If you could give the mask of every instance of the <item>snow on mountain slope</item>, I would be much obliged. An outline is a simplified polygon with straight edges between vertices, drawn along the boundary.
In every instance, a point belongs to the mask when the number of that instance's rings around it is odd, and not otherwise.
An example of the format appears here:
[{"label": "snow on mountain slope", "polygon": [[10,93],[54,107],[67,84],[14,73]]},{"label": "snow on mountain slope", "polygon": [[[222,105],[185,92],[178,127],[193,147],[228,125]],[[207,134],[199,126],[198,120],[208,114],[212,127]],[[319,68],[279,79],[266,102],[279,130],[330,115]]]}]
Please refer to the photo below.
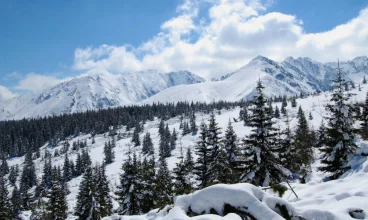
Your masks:
[{"label": "snow on mountain slope", "polygon": [[120,75],[104,74],[79,77],[67,82],[62,83],[47,90],[39,94],[26,95],[18,97],[8,101],[0,103],[0,120],[11,119],[17,119],[51,115],[56,114],[72,113],[95,109],[120,106],[124,105],[133,104],[149,97],[161,91],[166,88],[182,84],[189,84],[203,82],[204,79],[192,73],[185,71],[162,73],[152,70],[150,71],[131,73]]},{"label": "snow on mountain slope", "polygon": [[[223,100],[232,101],[237,101],[243,98],[246,99],[252,98],[257,80],[261,79],[265,88],[264,93],[269,96],[280,95],[292,95],[302,93],[311,93],[317,91],[325,91],[329,89],[331,84],[331,80],[335,77],[336,71],[337,63],[332,63],[324,64],[313,61],[308,58],[301,58],[295,59],[291,57],[280,63],[278,63],[262,56],[258,56],[249,63],[238,70],[223,77],[221,81],[209,81],[202,83],[191,85],[183,85],[169,88],[147,99],[142,101],[142,103],[164,102],[189,101],[203,101],[207,102]],[[359,57],[351,61],[341,63],[347,79],[352,79],[356,81],[362,80],[363,76],[368,74],[368,57]]]},{"label": "snow on mountain slope", "polygon": [[[312,173],[308,179],[308,184],[292,183],[300,199],[295,198],[290,191],[286,192],[282,199],[286,201],[307,219],[336,219],[340,220],[350,219],[348,212],[355,208],[362,208],[367,214],[368,190],[367,186],[368,174],[368,162],[367,157],[362,157],[358,156],[352,159],[353,169],[340,179],[327,182],[322,182],[326,174],[317,170],[320,161],[317,151],[315,156],[316,160],[312,165]],[[131,142],[131,136],[118,141],[115,150],[115,162],[107,166],[106,171],[110,184],[110,188],[111,192],[115,191],[116,187],[119,183],[119,177],[120,169],[130,147],[132,151],[143,157],[140,153],[141,151],[141,146],[133,148]],[[326,113],[325,107],[331,97],[331,92],[324,92],[315,96],[310,96],[303,99],[297,99],[297,104],[302,106],[306,114],[312,113],[313,120],[308,120],[310,127],[317,129]],[[158,209],[147,215],[131,217],[124,217],[124,219],[158,220],[166,219],[240,219],[237,215],[232,214],[222,217],[207,214],[202,216],[192,217],[188,217],[178,199],[173,209],[164,211],[157,213]],[[96,143],[92,144],[91,134],[70,138],[69,143],[79,140],[87,140],[88,150],[93,163],[102,163],[104,143],[109,140],[108,134],[96,135],[95,139]],[[198,136],[187,135],[183,136],[178,132],[178,137],[177,148],[172,151],[172,156],[167,159],[168,164],[170,171],[174,168],[180,154],[180,146],[185,151],[190,148],[194,151],[194,147],[198,140]],[[72,215],[76,202],[76,197],[82,177],[77,177],[68,182],[70,193],[67,198],[69,207],[69,219],[76,219]],[[144,131],[140,135],[141,140],[146,132],[150,132],[155,149],[155,154],[158,155],[159,149],[159,143],[158,126],[160,121],[157,119],[153,121],[147,121],[144,127]],[[227,125],[228,121],[234,118],[238,118],[240,109],[236,108],[226,111],[222,109],[221,114],[216,114],[216,119],[223,132]],[[232,122],[232,124],[237,135],[240,139],[251,132],[249,127],[244,127],[243,122]],[[361,92],[356,89],[351,92],[357,94],[352,98],[352,102],[363,102],[368,91],[368,85],[361,85]],[[291,128],[293,129],[297,123],[297,114],[298,108],[291,108],[290,102],[286,108],[289,114],[291,121]],[[169,129],[179,131],[180,120],[177,116],[166,121],[169,125]],[[41,177],[44,163],[41,158],[35,160],[38,177]],[[23,157],[8,159],[8,164],[11,166],[19,164],[22,169]],[[207,123],[209,115],[202,113],[196,113],[197,125],[203,120]],[[62,166],[64,161],[64,155],[53,157],[52,161],[53,165],[58,165]],[[358,146],[360,147],[357,152],[364,152],[368,153],[368,143],[359,141]],[[78,153],[69,149],[68,157],[75,161]],[[60,143],[56,148],[47,148],[53,156],[55,150],[60,150],[64,144]],[[285,128],[284,117],[276,122],[281,128]],[[281,103],[273,103],[274,110],[276,106],[281,107]],[[268,190],[264,197],[271,197],[270,193]],[[119,219],[118,215],[113,217],[104,219]],[[126,133],[125,128],[121,128],[119,132]],[[42,154],[47,146],[46,144],[41,150]],[[114,207],[117,208],[118,204],[114,200]],[[222,198],[216,197],[220,202]],[[195,160],[197,156],[193,154]],[[229,187],[226,190],[233,188]]]},{"label": "snow on mountain slope", "polygon": [[[94,109],[104,108],[141,103],[191,101],[202,101],[209,102],[222,100],[235,101],[252,98],[257,80],[261,79],[265,87],[264,93],[269,96],[278,95],[292,95],[302,93],[309,93],[317,91],[325,91],[329,89],[336,72],[337,63],[322,63],[314,61],[309,58],[295,58],[289,57],[279,63],[262,56],[258,56],[249,63],[236,71],[226,75],[218,81],[206,81],[202,78],[187,71],[182,71],[167,73],[161,73],[153,70],[122,75],[105,74],[80,77],[58,85],[39,94],[22,96],[0,103],[0,120],[28,118],[58,114],[79,112]],[[368,59],[365,55],[349,61],[340,63],[346,78],[357,82],[361,81],[364,75],[368,75]]]}]

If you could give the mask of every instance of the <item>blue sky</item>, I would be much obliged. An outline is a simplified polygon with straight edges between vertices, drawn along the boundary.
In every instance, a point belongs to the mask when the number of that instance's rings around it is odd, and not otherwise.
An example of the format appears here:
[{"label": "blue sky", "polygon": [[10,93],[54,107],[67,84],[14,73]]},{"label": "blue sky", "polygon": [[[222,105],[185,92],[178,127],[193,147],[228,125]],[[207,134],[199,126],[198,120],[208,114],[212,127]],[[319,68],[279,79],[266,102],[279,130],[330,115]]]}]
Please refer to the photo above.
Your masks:
[{"label": "blue sky", "polygon": [[[92,0],[70,1],[55,1],[41,0],[37,1],[3,0],[0,3],[0,85],[14,93],[20,94],[31,91],[37,91],[63,80],[68,77],[73,77],[86,72],[103,72],[120,73],[145,69],[177,70],[185,68],[207,77],[212,68],[219,71],[215,75],[225,74],[245,64],[253,57],[260,54],[280,61],[287,56],[309,56],[320,61],[327,61],[342,53],[341,58],[351,59],[356,55],[361,55],[364,48],[359,50],[349,44],[336,52],[332,47],[345,42],[353,42],[359,45],[367,39],[365,33],[358,39],[345,35],[343,40],[335,39],[335,44],[330,45],[328,38],[335,35],[332,31],[336,26],[347,24],[356,18],[356,23],[350,24],[356,32],[363,28],[361,23],[368,22],[366,13],[367,2],[362,0],[310,0],[306,1],[284,0],[266,0],[262,1],[252,0],[161,0],[157,1],[147,0],[114,0],[102,1]],[[35,79],[45,82],[33,88]],[[290,50],[284,47],[290,41]],[[298,51],[293,50],[298,47]]]}]

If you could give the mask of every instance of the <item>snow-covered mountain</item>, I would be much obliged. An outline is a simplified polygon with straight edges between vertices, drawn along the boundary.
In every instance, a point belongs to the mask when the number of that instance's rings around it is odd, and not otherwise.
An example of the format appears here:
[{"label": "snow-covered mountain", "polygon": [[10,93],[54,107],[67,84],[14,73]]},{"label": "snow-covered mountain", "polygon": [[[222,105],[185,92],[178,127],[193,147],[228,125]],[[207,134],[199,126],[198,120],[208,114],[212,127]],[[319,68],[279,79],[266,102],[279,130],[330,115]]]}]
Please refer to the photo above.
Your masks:
[{"label": "snow-covered mountain", "polygon": [[[257,80],[261,79],[265,88],[264,93],[269,96],[278,95],[292,95],[301,93],[308,93],[318,91],[325,91],[329,89],[331,85],[331,81],[336,74],[337,62],[328,63],[324,64],[319,62],[314,61],[309,58],[299,58],[295,59],[290,57],[279,63],[262,56],[258,56],[249,63],[236,71],[223,76],[220,81],[207,81],[199,84],[191,85],[181,85],[167,89],[143,101],[142,103],[184,101],[204,101],[209,102],[223,100],[233,101],[252,98]],[[368,58],[365,56],[354,58],[353,61],[339,62],[347,79],[357,82],[362,80],[363,76],[368,74]]]},{"label": "snow-covered mountain", "polygon": [[[322,63],[306,58],[295,58],[289,57],[281,62],[276,62],[265,57],[259,56],[236,71],[225,75],[219,80],[207,81],[191,72],[185,71],[162,73],[154,70],[120,75],[103,74],[99,75],[79,77],[67,82],[62,83],[39,94],[26,95],[18,97],[0,104],[0,120],[28,118],[48,115],[79,112],[88,110],[134,104],[141,104],[157,102],[200,101],[210,102],[222,100],[233,101],[252,98],[257,80],[262,79],[266,95],[290,95],[328,90],[336,73],[337,62],[327,63]],[[364,75],[368,75],[368,59],[365,55],[349,61],[339,62],[342,68],[346,78],[357,82],[361,81]]]},{"label": "snow-covered mountain", "polygon": [[204,81],[204,79],[188,71],[184,71],[165,73],[152,70],[120,75],[114,75],[106,73],[99,75],[92,75],[75,78],[69,81],[62,83],[44,91],[44,92],[37,94],[24,95],[5,102],[0,103],[0,120],[9,119],[17,119],[68,113],[72,113],[94,109],[105,108],[133,104],[145,99],[167,88],[177,85],[199,83]]}]

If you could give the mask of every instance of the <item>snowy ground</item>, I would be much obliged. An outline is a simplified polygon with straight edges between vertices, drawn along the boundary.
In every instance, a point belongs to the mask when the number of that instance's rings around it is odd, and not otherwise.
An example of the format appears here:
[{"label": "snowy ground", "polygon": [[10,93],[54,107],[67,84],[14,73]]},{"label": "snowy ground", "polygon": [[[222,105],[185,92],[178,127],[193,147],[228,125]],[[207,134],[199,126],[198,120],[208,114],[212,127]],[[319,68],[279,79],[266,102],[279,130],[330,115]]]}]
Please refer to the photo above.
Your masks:
[{"label": "snowy ground", "polygon": [[[353,170],[349,171],[345,176],[338,180],[327,182],[321,182],[326,174],[316,171],[319,164],[318,155],[318,151],[315,155],[317,159],[312,165],[313,171],[307,184],[291,183],[299,197],[298,199],[288,190],[283,197],[284,201],[294,207],[297,213],[301,213],[308,219],[352,219],[348,212],[358,208],[363,209],[366,215],[368,219],[368,164],[367,157],[360,157],[352,158]],[[141,147],[134,147],[130,144],[131,138],[127,138],[118,141],[115,150],[115,162],[107,166],[107,174],[110,181],[110,186],[111,192],[115,191],[116,187],[119,183],[119,176],[121,166],[127,155],[129,148],[140,155]],[[325,107],[330,98],[330,93],[326,92],[319,95],[297,100],[298,105],[301,105],[307,117],[310,111],[314,119],[309,121],[311,127],[317,130],[322,120],[322,116],[326,114]],[[173,118],[167,121],[171,131],[175,128],[179,135],[177,147],[172,153],[172,157],[168,158],[169,169],[173,169],[180,153],[181,146],[185,152],[187,148],[192,148],[194,154],[194,147],[198,137],[196,136],[187,135],[182,137],[179,128],[179,118]],[[92,140],[90,135],[83,135],[69,140],[70,144],[78,140],[87,140],[89,153],[94,163],[102,163],[103,159],[103,151],[104,143],[109,140],[109,136],[106,134],[95,136],[95,144],[92,144]],[[224,133],[229,120],[231,120],[235,131],[240,139],[249,133],[250,129],[244,126],[242,122],[234,122],[233,118],[238,118],[240,109],[236,108],[231,110],[222,112],[216,115],[216,119]],[[184,214],[183,207],[178,202],[183,200],[177,200],[174,207],[168,215],[151,213],[151,217],[143,216],[133,218],[135,219],[187,219]],[[158,155],[158,150],[159,140],[158,129],[159,119],[145,124],[144,132],[141,133],[141,139],[146,132],[150,132],[155,147],[156,155]],[[68,195],[69,213],[72,214],[75,206],[78,189],[81,177],[72,179],[68,184],[71,193]],[[357,95],[353,97],[353,101],[363,102],[368,91],[368,86],[363,84],[361,91],[353,90]],[[293,128],[297,122],[296,115],[298,108],[292,108],[289,102],[287,108],[291,121],[291,127]],[[222,218],[222,217],[210,215],[202,218],[196,217],[192,219],[241,219],[232,213]],[[35,162],[38,176],[41,178],[44,161],[38,158]],[[197,126],[203,120],[207,122],[209,116],[202,113],[197,113]],[[23,163],[24,157],[14,158],[8,161],[10,166]],[[64,161],[64,155],[52,159],[53,165],[58,165],[62,166]],[[253,190],[243,186],[234,186],[234,190],[242,190],[248,193]],[[368,151],[368,144],[358,140],[361,147],[360,151]],[[76,160],[77,153],[69,150],[68,155],[69,159]],[[286,125],[283,118],[276,123],[282,128]],[[47,149],[53,154],[55,149],[59,149],[63,146],[61,145],[53,149]],[[264,196],[268,196],[278,199],[270,193],[266,192]],[[275,105],[281,108],[281,103],[276,103]],[[119,204],[114,202],[115,209]],[[125,132],[125,128],[121,128],[121,132]],[[231,191],[232,187],[228,188],[223,188]],[[44,146],[41,150],[42,155],[43,151]],[[71,215],[69,219],[74,219]]]}]

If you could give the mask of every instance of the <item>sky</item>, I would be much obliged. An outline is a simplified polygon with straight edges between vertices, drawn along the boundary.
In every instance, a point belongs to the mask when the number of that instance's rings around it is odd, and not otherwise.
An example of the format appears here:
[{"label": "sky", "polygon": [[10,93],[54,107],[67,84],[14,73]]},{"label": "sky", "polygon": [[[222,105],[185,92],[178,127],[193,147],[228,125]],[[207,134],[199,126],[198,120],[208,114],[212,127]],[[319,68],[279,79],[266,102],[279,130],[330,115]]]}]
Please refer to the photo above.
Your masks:
[{"label": "sky", "polygon": [[39,1],[1,0],[0,8],[0,102],[24,93],[37,92],[82,74],[98,74],[107,72],[115,74],[151,69],[166,71],[188,70],[206,78],[217,77],[233,71],[246,64],[259,54],[280,62],[288,56],[299,57],[309,57],[321,62],[334,61],[338,58],[348,60],[360,55],[367,55],[368,47],[368,3],[364,0],[310,0],[306,1],[284,0],[126,0],[91,0],[59,1],[37,0]]}]

